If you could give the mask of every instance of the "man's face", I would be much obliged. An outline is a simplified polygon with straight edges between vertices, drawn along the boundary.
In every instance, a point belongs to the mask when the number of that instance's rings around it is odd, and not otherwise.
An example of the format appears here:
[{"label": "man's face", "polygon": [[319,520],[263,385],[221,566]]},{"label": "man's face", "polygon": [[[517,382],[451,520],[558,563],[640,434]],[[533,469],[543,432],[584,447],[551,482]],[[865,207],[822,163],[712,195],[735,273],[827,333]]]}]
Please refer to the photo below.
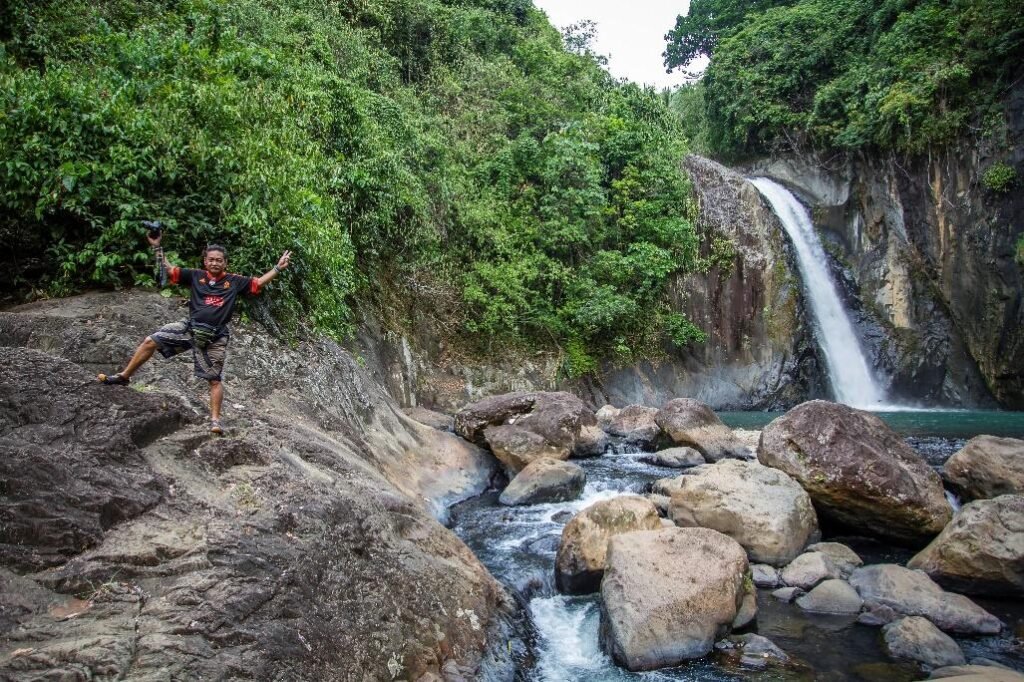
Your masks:
[{"label": "man's face", "polygon": [[207,252],[204,262],[205,269],[215,278],[224,273],[226,269],[226,258],[224,252],[213,250]]}]

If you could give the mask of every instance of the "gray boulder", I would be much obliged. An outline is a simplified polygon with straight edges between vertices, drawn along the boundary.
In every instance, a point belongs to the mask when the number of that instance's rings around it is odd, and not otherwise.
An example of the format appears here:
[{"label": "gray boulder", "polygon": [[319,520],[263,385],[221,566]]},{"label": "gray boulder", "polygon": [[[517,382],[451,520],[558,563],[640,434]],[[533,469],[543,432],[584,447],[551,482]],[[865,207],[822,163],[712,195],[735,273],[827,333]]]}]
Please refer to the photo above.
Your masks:
[{"label": "gray boulder", "polygon": [[752,578],[755,586],[763,588],[774,588],[778,586],[780,582],[779,573],[775,567],[765,564],[751,564]]},{"label": "gray boulder", "polygon": [[1024,682],[1024,674],[1006,668],[983,665],[971,664],[967,665],[944,666],[931,671],[928,680],[940,679],[949,680],[949,682]]},{"label": "gray boulder", "polygon": [[462,408],[455,416],[455,431],[465,439],[492,450],[498,457],[498,449],[505,451],[508,461],[517,462],[522,466],[505,463],[514,474],[530,461],[545,456],[563,460],[572,454],[579,456],[591,456],[598,445],[599,437],[595,430],[597,423],[594,413],[577,396],[564,392],[517,392],[487,398]]},{"label": "gray boulder", "polygon": [[785,565],[795,558],[817,530],[817,520],[810,498],[800,485],[784,473],[753,462],[723,460],[714,465],[703,467],[693,473],[679,478],[679,489],[671,495],[670,518],[679,526],[695,526],[711,528],[730,536],[744,547],[752,561],[774,565]]},{"label": "gray boulder", "polygon": [[703,657],[710,652],[716,639],[728,633],[746,594],[747,557],[741,546],[732,539],[713,530],[700,528],[669,528],[657,531],[641,531],[614,536],[609,542],[607,571],[601,585],[601,644],[617,662],[632,671],[649,670],[676,665],[688,659]]},{"label": "gray boulder", "polygon": [[863,565],[863,560],[850,548],[844,544],[833,542],[820,542],[808,546],[806,549],[809,552],[819,552],[828,556],[834,566],[840,571],[841,577],[846,578],[851,574],[853,570]]},{"label": "gray boulder", "polygon": [[1009,494],[1024,494],[1024,440],[981,435],[973,438],[943,465],[943,477],[967,500],[986,499]]},{"label": "gray boulder", "polygon": [[696,448],[708,462],[716,462],[725,458],[752,459],[753,454],[714,413],[708,406],[694,399],[683,398],[670,401],[659,410],[654,419],[664,433],[676,444]]},{"label": "gray boulder", "polygon": [[1024,596],[1024,495],[1004,495],[991,499],[974,501],[964,506],[938,537],[908,562],[908,568],[923,570],[938,583],[950,589],[971,594]]},{"label": "gray boulder", "polygon": [[715,648],[726,663],[745,668],[763,669],[772,666],[788,665],[792,660],[784,651],[767,638],[754,633],[734,634],[715,644]]},{"label": "gray boulder", "polygon": [[944,591],[923,572],[909,569],[893,564],[879,564],[857,568],[850,577],[850,582],[865,601],[885,605],[904,615],[926,617],[943,631],[964,634],[995,634],[1001,631],[1002,622],[966,597]]},{"label": "gray boulder", "polygon": [[941,531],[952,516],[939,476],[906,442],[875,415],[838,404],[817,400],[801,404],[770,424],[762,431],[758,454],[761,463],[782,470],[797,480],[809,493],[818,512],[852,528],[899,541],[924,544]]},{"label": "gray boulder", "polygon": [[828,555],[818,552],[807,552],[800,555],[781,570],[780,577],[783,584],[808,590],[824,580],[842,578],[842,573],[832,562]]},{"label": "gray boulder", "polygon": [[778,600],[789,604],[805,592],[805,591],[798,587],[785,587],[774,590],[771,595]]},{"label": "gray boulder", "polygon": [[656,465],[671,468],[687,468],[705,464],[705,460],[699,451],[689,447],[673,447],[661,450],[649,455],[645,455],[642,460]]},{"label": "gray boulder", "polygon": [[962,651],[955,641],[940,630],[925,617],[910,616],[898,620],[883,627],[883,639],[887,652],[895,658],[912,660],[930,667],[938,667],[954,665],[964,665],[966,661]]},{"label": "gray boulder", "polygon": [[653,449],[663,442],[667,440],[655,420],[658,409],[639,405],[630,405],[611,414],[605,413],[599,422],[602,429],[621,443],[645,450]]},{"label": "gray boulder", "polygon": [[533,462],[524,468],[508,485],[499,497],[499,502],[504,505],[512,506],[559,502],[575,499],[581,494],[586,482],[586,474],[577,464],[545,458]]},{"label": "gray boulder", "polygon": [[609,538],[613,536],[634,531],[662,529],[662,523],[654,504],[645,498],[634,495],[626,495],[596,503],[577,514],[563,529],[555,564],[556,585],[560,591],[573,594],[583,594],[598,590],[605,570]]},{"label": "gray boulder", "polygon": [[854,588],[845,581],[836,579],[830,579],[822,582],[815,587],[807,594],[796,599],[798,606],[806,611],[818,613],[843,614],[858,614],[862,606],[863,601]]}]

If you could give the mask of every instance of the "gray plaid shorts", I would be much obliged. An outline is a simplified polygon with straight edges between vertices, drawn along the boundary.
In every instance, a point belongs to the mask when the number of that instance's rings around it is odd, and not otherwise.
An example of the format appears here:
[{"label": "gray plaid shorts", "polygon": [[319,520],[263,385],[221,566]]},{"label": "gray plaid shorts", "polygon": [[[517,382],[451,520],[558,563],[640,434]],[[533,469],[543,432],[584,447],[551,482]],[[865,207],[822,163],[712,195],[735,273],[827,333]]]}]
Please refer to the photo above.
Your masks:
[{"label": "gray plaid shorts", "polygon": [[208,344],[204,349],[196,348],[187,319],[179,322],[171,323],[163,326],[149,336],[156,344],[158,350],[164,358],[170,358],[188,350],[192,350],[194,373],[196,377],[206,380],[221,380],[222,376],[228,343],[230,338],[227,332]]}]

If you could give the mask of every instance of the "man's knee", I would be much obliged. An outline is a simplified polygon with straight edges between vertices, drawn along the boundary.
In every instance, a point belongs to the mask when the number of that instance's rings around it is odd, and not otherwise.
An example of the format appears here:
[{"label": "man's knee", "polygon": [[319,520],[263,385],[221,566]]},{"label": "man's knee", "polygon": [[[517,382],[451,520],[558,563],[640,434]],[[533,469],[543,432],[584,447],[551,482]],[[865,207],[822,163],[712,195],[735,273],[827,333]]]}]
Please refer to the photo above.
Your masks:
[{"label": "man's knee", "polygon": [[221,382],[222,383],[220,379],[209,379],[208,381],[211,389],[213,389],[221,386]]},{"label": "man's knee", "polygon": [[149,336],[147,336],[142,343],[142,348],[148,351],[155,351],[158,347],[156,342]]}]

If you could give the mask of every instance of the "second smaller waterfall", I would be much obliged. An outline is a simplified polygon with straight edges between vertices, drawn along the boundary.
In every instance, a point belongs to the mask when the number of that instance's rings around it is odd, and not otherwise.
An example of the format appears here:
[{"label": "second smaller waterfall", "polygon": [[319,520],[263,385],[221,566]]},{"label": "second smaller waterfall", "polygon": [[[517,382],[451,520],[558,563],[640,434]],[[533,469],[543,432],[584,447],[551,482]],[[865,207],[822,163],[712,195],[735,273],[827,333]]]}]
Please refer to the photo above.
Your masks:
[{"label": "second smaller waterfall", "polygon": [[862,409],[880,409],[885,397],[869,367],[853,326],[841,301],[827,267],[827,259],[806,208],[785,188],[766,178],[755,178],[750,181],[768,201],[780,219],[797,252],[798,263],[815,319],[819,344],[824,355],[836,401]]}]

